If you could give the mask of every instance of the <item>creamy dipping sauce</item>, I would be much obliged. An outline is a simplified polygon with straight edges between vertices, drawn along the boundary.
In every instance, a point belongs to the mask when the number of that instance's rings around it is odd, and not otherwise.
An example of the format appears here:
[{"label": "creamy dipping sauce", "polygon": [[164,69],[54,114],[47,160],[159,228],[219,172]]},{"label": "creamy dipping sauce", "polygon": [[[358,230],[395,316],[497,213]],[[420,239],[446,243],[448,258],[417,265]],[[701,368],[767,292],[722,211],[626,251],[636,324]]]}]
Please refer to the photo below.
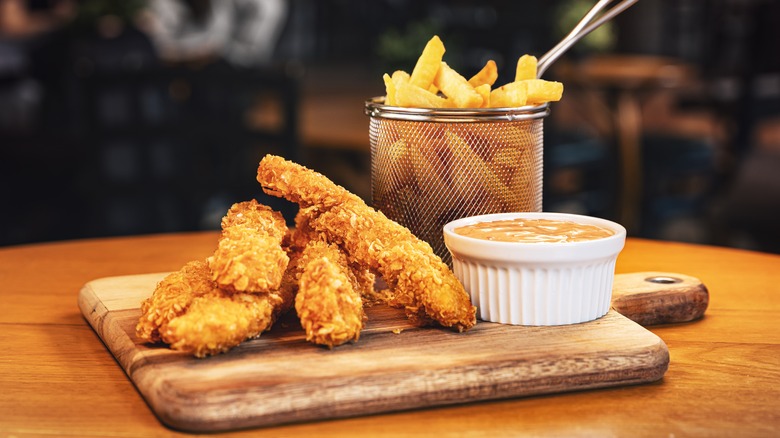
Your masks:
[{"label": "creamy dipping sauce", "polygon": [[577,242],[604,238],[614,235],[613,231],[602,227],[568,221],[544,219],[530,219],[518,218],[516,219],[481,222],[456,228],[452,230],[457,234],[469,237],[492,241],[532,243],[556,243]]}]

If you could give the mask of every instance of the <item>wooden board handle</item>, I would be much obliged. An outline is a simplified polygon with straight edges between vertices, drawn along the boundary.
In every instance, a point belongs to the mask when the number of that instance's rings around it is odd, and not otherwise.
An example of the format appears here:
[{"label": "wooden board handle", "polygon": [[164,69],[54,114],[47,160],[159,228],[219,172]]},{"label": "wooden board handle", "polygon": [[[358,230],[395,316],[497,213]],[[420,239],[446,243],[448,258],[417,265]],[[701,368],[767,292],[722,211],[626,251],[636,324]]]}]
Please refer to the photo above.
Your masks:
[{"label": "wooden board handle", "polygon": [[705,285],[697,278],[679,273],[657,272],[649,271],[615,275],[612,298],[612,308],[624,316],[644,326],[692,321],[702,317],[709,303],[709,294]]}]

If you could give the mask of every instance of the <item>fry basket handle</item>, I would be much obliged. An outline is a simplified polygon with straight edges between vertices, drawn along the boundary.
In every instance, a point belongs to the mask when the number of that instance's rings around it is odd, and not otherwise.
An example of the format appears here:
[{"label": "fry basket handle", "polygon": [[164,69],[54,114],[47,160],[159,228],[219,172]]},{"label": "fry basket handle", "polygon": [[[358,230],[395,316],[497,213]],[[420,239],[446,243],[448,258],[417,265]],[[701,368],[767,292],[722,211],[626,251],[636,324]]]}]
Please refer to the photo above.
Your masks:
[{"label": "fry basket handle", "polygon": [[[599,0],[578,23],[571,32],[554,47],[542,56],[538,62],[537,71],[537,78],[541,78],[543,74],[549,67],[553,63],[562,55],[574,44],[582,38],[606,22],[610,20],[638,1],[636,0],[624,0],[615,2],[615,0]],[[597,18],[597,15],[607,6],[612,3],[616,3],[613,7]]]}]

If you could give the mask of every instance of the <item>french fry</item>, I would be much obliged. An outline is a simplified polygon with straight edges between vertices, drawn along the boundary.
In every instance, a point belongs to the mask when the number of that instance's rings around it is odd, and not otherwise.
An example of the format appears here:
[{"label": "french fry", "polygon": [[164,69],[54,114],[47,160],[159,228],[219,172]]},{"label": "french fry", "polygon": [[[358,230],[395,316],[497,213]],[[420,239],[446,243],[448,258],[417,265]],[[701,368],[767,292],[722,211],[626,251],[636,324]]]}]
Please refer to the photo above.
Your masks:
[{"label": "french fry", "polygon": [[477,73],[468,80],[469,84],[476,88],[484,84],[493,85],[497,79],[498,75],[497,66],[494,60],[489,60],[483,68]]},{"label": "french fry", "polygon": [[402,138],[390,143],[378,144],[374,151],[375,164],[385,170],[375,177],[374,183],[380,192],[384,192],[404,185],[408,180],[405,170],[408,164],[406,154],[406,140]]},{"label": "french fry", "polygon": [[[517,144],[525,142],[529,134],[528,130],[530,127],[528,122],[518,121],[507,126],[503,126],[501,130],[492,130],[485,133],[485,141],[491,144],[491,148],[494,152],[508,148],[515,148]],[[495,161],[493,154],[488,159]]]},{"label": "french fry", "polygon": [[429,242],[434,242],[440,239],[441,232],[438,219],[449,207],[450,202],[445,201],[455,199],[442,175],[445,164],[438,157],[435,144],[433,147],[428,141],[423,140],[419,144],[413,145],[409,148],[409,156],[412,166],[413,178],[416,182],[417,190],[409,204],[413,206],[426,205],[425,212],[415,210],[416,217],[414,222],[413,231],[419,237]]},{"label": "french fry", "polygon": [[450,67],[445,62],[441,62],[439,70],[434,79],[434,85],[440,89],[454,104],[457,108],[473,108],[478,107],[482,104],[483,100],[479,93],[478,94],[466,79]]},{"label": "french fry", "polygon": [[540,79],[531,79],[525,81],[527,89],[527,100],[526,104],[530,105],[553,101],[558,101],[561,99],[563,91],[563,84],[559,82],[542,80]]},{"label": "french fry", "polygon": [[525,81],[517,81],[515,82],[511,82],[491,91],[490,100],[490,108],[518,107],[526,105],[527,99],[527,86]]},{"label": "french fry", "polygon": [[[473,196],[473,192],[484,190],[484,183],[481,176],[474,177],[469,170],[469,166],[474,160],[479,158],[463,140],[458,136],[450,132],[446,132],[446,143],[450,153],[450,178],[452,182],[452,189],[461,197]],[[475,181],[475,177],[480,179]]]},{"label": "french fry", "polygon": [[440,172],[444,165],[435,153],[435,149],[422,150],[421,145],[412,145],[409,149],[409,158],[411,162],[415,182],[422,193],[430,193],[438,196],[448,191],[448,186],[441,176]]},{"label": "french fry", "polygon": [[490,103],[491,85],[486,83],[474,88],[477,93],[481,96],[483,100],[480,106],[481,108],[485,108],[489,107]]},{"label": "french fry", "polygon": [[386,159],[382,165],[387,167],[390,171],[390,186],[399,187],[409,183],[409,176],[407,171],[409,167],[409,162],[407,140],[403,138],[401,138],[390,146],[385,153],[386,155]]},{"label": "french fry", "polygon": [[414,68],[411,74],[411,84],[426,90],[430,87],[440,67],[443,56],[445,52],[445,48],[442,42],[438,36],[433,36],[427,43]]},{"label": "french fry", "polygon": [[391,106],[395,105],[395,85],[390,75],[389,76],[386,72],[383,76],[383,80],[385,85],[386,90],[385,105],[391,105]]},{"label": "french fry", "polygon": [[457,135],[449,131],[445,133],[452,157],[451,170],[451,177],[454,189],[462,197],[471,199],[479,196],[480,193],[487,193],[497,201],[507,204],[511,203],[511,194],[507,186],[503,184],[487,163],[474,151],[470,145]]},{"label": "french fry", "polygon": [[[523,155],[521,159],[521,163],[517,168],[509,184],[509,189],[514,193],[524,193],[528,194],[536,192],[531,185],[537,184],[536,177],[540,169],[541,164],[541,160],[534,160],[533,153],[528,153]],[[518,198],[521,202],[510,206],[513,211],[539,211],[542,207],[541,202],[541,198],[535,200],[539,205],[534,205],[534,196],[526,196]]]},{"label": "french fry", "polygon": [[396,87],[401,83],[409,83],[410,81],[410,75],[406,72],[402,70],[398,70],[394,71],[391,77]]},{"label": "french fry", "polygon": [[518,168],[525,152],[526,154],[526,150],[515,146],[516,147],[505,147],[497,149],[494,154],[491,162],[495,165],[510,169]]},{"label": "french fry", "polygon": [[452,106],[448,100],[432,93],[426,89],[421,88],[410,83],[400,82],[396,84],[396,94],[395,99],[396,105],[403,107],[434,108],[446,108]]},{"label": "french fry", "polygon": [[[445,49],[441,39],[434,35],[426,44],[413,69],[411,75],[401,70],[396,71],[388,78],[387,74],[383,75],[387,95],[385,99],[385,104],[406,107],[434,108],[509,108],[560,100],[563,92],[563,84],[556,82],[537,80],[538,62],[536,57],[528,54],[521,56],[517,62],[514,81],[497,88],[493,88],[499,75],[495,61],[489,59],[483,68],[468,80],[447,65],[443,60]],[[400,85],[401,83],[419,88],[419,90]],[[399,89],[403,89],[399,97]]]},{"label": "french fry", "polygon": [[537,58],[531,55],[526,54],[520,57],[517,62],[516,70],[515,81],[519,81],[531,79],[536,79],[537,73]]}]

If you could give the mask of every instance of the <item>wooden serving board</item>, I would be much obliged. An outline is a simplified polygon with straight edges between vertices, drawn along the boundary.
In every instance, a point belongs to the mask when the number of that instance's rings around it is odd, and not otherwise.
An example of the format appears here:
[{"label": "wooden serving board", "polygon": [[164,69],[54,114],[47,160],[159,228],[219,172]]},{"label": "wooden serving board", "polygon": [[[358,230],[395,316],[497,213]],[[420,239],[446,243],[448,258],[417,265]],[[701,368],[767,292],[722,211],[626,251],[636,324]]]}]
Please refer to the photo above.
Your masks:
[{"label": "wooden serving board", "polygon": [[161,421],[172,428],[198,432],[217,431],[369,414],[470,402],[652,382],[662,378],[669,365],[669,350],[660,338],[614,310],[596,321],[568,326],[544,327],[523,327],[481,322],[463,334],[440,328],[417,328],[410,325],[401,311],[384,306],[367,307],[368,321],[359,341],[329,350],[307,342],[293,311],[257,340],[248,341],[225,354],[200,360],[160,345],[145,344],[134,335],[141,304],[165,273],[97,279],[86,284],[78,296],[81,311]]}]

